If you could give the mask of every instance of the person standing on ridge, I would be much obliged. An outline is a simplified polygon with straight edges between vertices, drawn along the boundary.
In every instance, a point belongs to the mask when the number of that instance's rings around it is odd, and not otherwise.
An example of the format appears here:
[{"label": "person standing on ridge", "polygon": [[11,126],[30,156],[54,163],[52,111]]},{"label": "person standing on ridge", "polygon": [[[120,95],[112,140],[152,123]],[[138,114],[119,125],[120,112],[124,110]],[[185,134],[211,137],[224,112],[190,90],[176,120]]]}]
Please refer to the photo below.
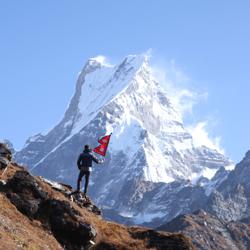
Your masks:
[{"label": "person standing on ridge", "polygon": [[89,178],[92,166],[92,161],[93,161],[98,164],[105,162],[102,160],[100,160],[92,154],[92,150],[90,149],[89,145],[85,145],[84,147],[84,151],[80,154],[77,161],[77,165],[80,171],[77,182],[77,190],[76,190],[79,194],[81,187],[81,182],[84,175],[85,177],[85,182],[84,195],[86,196],[88,188]]}]

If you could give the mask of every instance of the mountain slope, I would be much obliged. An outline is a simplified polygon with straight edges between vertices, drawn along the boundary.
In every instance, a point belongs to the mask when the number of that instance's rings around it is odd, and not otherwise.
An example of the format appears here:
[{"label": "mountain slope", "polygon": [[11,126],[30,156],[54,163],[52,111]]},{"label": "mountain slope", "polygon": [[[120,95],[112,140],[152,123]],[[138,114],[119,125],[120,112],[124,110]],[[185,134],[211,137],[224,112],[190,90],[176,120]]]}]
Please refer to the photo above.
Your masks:
[{"label": "mountain slope", "polygon": [[238,221],[250,217],[250,178],[249,180],[250,172],[250,151],[248,151],[242,161],[236,165],[235,169],[229,173],[228,177],[220,184],[212,194],[209,199],[207,207],[208,211],[216,215],[220,218],[227,221]]},{"label": "mountain slope", "polygon": [[[130,217],[138,216],[138,221],[142,222],[145,216],[152,219],[166,214],[163,207],[158,207],[160,198],[153,205],[146,201],[150,191],[160,192],[159,197],[165,198],[172,185],[179,185],[167,202],[170,209],[179,198],[174,194],[205,176],[211,178],[220,168],[233,164],[229,159],[214,149],[203,146],[198,148],[194,146],[192,137],[184,127],[180,112],[173,107],[167,93],[155,79],[150,68],[147,55],[133,55],[127,57],[115,66],[107,65],[95,58],[89,59],[79,76],[76,87],[76,91],[61,122],[46,135],[39,135],[29,138],[25,146],[21,151],[16,153],[15,158],[18,162],[29,166],[34,173],[59,181],[65,181],[74,185],[77,174],[75,162],[85,143],[89,143],[93,148],[97,142],[97,138],[108,133],[113,132],[107,157],[104,165],[95,169],[91,177],[91,195],[98,204],[108,209],[114,210],[119,214],[126,214]],[[180,214],[185,210],[193,210],[192,206],[184,208],[180,202],[177,210]],[[198,204],[200,195],[197,198],[195,193],[194,203]],[[208,178],[203,178],[205,187],[209,182]],[[126,203],[126,194],[128,198],[129,189],[129,203]],[[137,187],[141,187],[149,185],[139,191]],[[189,196],[184,200],[189,204]],[[210,192],[214,188],[210,185]],[[172,214],[168,219],[172,219]]]},{"label": "mountain slope", "polygon": [[242,161],[236,165],[235,169],[230,172],[227,176],[223,177],[217,186],[209,196],[202,210],[189,214],[179,216],[168,223],[164,223],[157,229],[175,232],[181,232],[189,235],[192,239],[194,244],[200,249],[204,249],[208,250],[213,249],[224,249],[233,250],[240,249],[245,250],[250,248],[250,211],[249,207],[250,195],[250,183],[249,179],[250,169],[250,151],[248,151]]},{"label": "mountain slope", "polygon": [[11,164],[0,180],[0,249],[19,249],[89,249],[91,239],[94,246],[90,249],[178,249],[182,250],[195,249],[189,238],[182,234],[162,233],[144,228],[136,227],[128,228],[118,224],[107,222],[100,217],[98,209],[91,203],[82,203],[73,199],[67,193],[73,190],[68,186],[61,184],[52,182],[39,177],[35,177],[31,175],[23,168],[15,164]]},{"label": "mountain slope", "polygon": [[250,225],[245,223],[237,222],[226,222],[202,210],[200,210],[192,214],[182,215],[176,218],[169,223],[165,224],[158,228],[160,230],[174,232],[181,232],[191,237],[193,242],[198,249],[205,250],[210,250],[214,249],[221,250],[239,250],[237,249],[245,250],[249,249],[250,245]]}]

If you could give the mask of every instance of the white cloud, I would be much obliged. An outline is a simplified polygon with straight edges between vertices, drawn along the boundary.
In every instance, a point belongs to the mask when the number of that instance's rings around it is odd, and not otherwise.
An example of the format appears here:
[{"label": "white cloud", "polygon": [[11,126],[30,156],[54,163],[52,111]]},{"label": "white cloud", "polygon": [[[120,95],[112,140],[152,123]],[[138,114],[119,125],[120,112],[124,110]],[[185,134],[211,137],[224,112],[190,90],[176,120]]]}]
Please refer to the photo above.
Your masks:
[{"label": "white cloud", "polygon": [[183,117],[189,115],[193,113],[193,107],[202,100],[206,100],[208,96],[208,92],[199,92],[191,87],[191,79],[181,70],[177,67],[173,59],[170,63],[166,63],[165,66],[153,65],[152,69],[155,77],[160,84],[165,88],[168,93],[169,98],[174,106],[180,111]]},{"label": "white cloud", "polygon": [[[183,117],[193,115],[193,110],[195,105],[199,104],[208,98],[208,92],[195,89],[192,85],[194,85],[189,77],[180,69],[176,65],[174,59],[168,63],[157,64],[152,66],[153,73],[156,79],[166,90],[168,94],[170,101],[176,109],[180,111]],[[208,119],[204,121],[199,121],[194,124],[186,124],[185,128],[186,127],[193,137],[194,145],[198,147],[204,145],[210,148],[217,149],[220,153],[224,153],[223,149],[220,145],[221,137],[218,136],[214,137],[208,132],[215,127],[215,123],[216,119]],[[197,117],[194,119],[197,120]],[[207,114],[204,115],[207,116]]]},{"label": "white cloud", "polygon": [[103,65],[112,66],[109,61],[107,57],[102,55],[99,55],[97,56],[89,59],[92,60],[96,61]]},{"label": "white cloud", "polygon": [[193,142],[195,147],[204,146],[204,145],[210,148],[218,150],[219,152],[223,154],[225,153],[223,148],[220,145],[221,137],[217,136],[215,137],[211,137],[208,132],[208,121],[203,121],[196,124],[188,126],[187,129],[192,135],[193,137]]}]

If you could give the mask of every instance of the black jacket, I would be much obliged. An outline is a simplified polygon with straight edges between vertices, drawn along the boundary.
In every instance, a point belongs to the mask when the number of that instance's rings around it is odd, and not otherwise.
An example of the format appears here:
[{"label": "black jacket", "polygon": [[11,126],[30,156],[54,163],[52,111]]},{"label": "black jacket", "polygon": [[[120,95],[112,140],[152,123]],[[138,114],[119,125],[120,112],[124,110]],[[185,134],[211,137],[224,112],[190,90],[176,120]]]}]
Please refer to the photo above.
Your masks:
[{"label": "black jacket", "polygon": [[91,152],[91,151],[86,150],[88,151],[82,151],[84,152],[80,154],[77,161],[77,165],[80,170],[83,167],[85,171],[91,171],[90,169],[92,166],[92,161],[93,161],[98,164],[99,163],[100,163],[102,162],[98,160],[97,157],[94,156]]}]

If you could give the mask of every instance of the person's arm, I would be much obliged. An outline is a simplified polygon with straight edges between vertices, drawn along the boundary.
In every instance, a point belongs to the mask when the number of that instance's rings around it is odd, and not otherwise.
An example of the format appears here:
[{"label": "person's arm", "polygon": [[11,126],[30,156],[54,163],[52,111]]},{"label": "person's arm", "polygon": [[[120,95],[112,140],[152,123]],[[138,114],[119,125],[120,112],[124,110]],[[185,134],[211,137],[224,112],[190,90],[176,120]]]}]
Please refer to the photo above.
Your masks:
[{"label": "person's arm", "polygon": [[103,163],[103,160],[99,160],[95,155],[92,155],[92,159],[95,163],[99,164]]},{"label": "person's arm", "polygon": [[77,161],[77,165],[80,170],[81,167],[81,163],[80,165],[81,161],[81,154],[80,154]]}]

